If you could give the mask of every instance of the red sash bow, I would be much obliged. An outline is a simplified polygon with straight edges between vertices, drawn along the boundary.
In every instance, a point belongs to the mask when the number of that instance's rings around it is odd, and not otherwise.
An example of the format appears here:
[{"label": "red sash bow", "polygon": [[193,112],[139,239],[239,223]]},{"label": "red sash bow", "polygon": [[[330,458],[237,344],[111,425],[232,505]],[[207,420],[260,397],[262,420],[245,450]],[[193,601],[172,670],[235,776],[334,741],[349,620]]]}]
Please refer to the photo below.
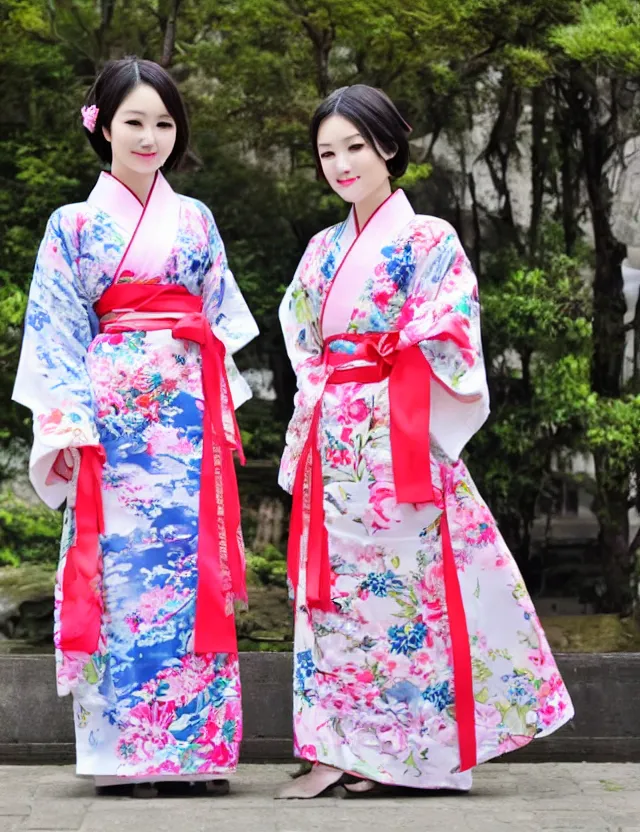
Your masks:
[{"label": "red sash bow", "polygon": [[[389,377],[390,425],[391,453],[397,502],[414,504],[436,502],[442,509],[441,530],[446,602],[450,624],[453,658],[456,717],[459,734],[461,772],[476,765],[476,752],[473,683],[470,646],[465,613],[448,522],[445,492],[434,491],[431,474],[430,429],[430,393],[433,373],[419,346],[399,347],[399,333],[368,333],[363,335],[349,334],[333,336],[325,342],[324,360],[330,372],[325,385],[349,383],[377,383]],[[335,611],[331,596],[331,571],[324,511],[324,493],[319,432],[322,407],[321,397],[314,410],[309,433],[296,470],[288,552],[288,573],[293,589],[297,591],[302,549],[306,549],[306,602],[309,608],[331,612]],[[333,341],[350,342],[356,346],[350,353],[330,351],[330,346]],[[447,474],[443,470],[443,491],[446,487]]]},{"label": "red sash bow", "polygon": [[[100,325],[103,332],[170,329],[174,337],[197,343],[201,346],[204,406],[198,537],[198,575],[195,622],[195,653],[237,652],[233,597],[246,599],[244,560],[240,534],[240,505],[233,456],[234,449],[245,462],[224,362],[226,348],[214,334],[202,310],[202,298],[190,294],[184,286],[129,284],[113,284],[94,307],[101,318],[109,312],[125,313]],[[99,571],[97,535],[103,532],[101,493],[101,474],[96,465],[94,449],[83,447],[76,505],[78,532],[76,545],[69,550],[64,577],[64,595],[61,616],[61,649],[91,652],[97,650],[101,613],[99,597],[91,594]],[[145,313],[184,313],[181,319],[145,317]],[[91,519],[92,538],[80,533]],[[225,414],[230,428],[229,434],[225,429]],[[99,459],[104,462],[104,450]]]}]

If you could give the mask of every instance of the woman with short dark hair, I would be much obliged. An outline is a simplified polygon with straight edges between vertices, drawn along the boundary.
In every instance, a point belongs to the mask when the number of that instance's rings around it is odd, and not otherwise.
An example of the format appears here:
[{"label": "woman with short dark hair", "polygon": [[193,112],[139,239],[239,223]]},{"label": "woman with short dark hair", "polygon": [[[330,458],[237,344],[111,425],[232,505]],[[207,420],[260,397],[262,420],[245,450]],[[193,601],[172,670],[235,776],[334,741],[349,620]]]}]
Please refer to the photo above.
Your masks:
[{"label": "woman with short dark hair", "polygon": [[346,220],[312,238],[280,307],[280,318],[299,388],[281,467],[280,485],[294,495],[287,563],[295,602],[294,732],[296,756],[313,763],[311,771],[283,788],[280,798],[314,798],[339,782],[360,793],[391,786],[467,791],[471,786],[472,767],[552,732],[572,718],[572,705],[516,565],[459,455],[489,414],[488,395],[481,343],[477,282],[454,229],[440,218],[416,215],[402,189],[392,192],[390,178],[404,174],[409,160],[409,126],[385,93],[362,84],[336,90],[320,106],[312,119],[311,136],[319,175],[352,207]]},{"label": "woman with short dark hair", "polygon": [[230,356],[257,335],[257,328],[227,264],[224,247],[210,210],[201,202],[175,193],[162,173],[177,166],[187,149],[190,131],[182,98],[171,76],[155,63],[131,57],[109,63],[97,78],[81,111],[85,132],[99,158],[109,165],[85,202],[61,207],[51,215],[37,260],[27,308],[24,340],[13,398],[33,410],[34,439],[29,473],[37,493],[51,508],[67,502],[56,593],[55,626],[58,690],[74,698],[78,774],[93,775],[100,790],[123,787],[136,796],[155,794],[150,782],[175,791],[181,781],[185,792],[219,793],[228,787],[218,779],[236,768],[241,734],[241,700],[233,601],[245,598],[244,559],[233,451],[242,452],[234,410],[251,395]]}]

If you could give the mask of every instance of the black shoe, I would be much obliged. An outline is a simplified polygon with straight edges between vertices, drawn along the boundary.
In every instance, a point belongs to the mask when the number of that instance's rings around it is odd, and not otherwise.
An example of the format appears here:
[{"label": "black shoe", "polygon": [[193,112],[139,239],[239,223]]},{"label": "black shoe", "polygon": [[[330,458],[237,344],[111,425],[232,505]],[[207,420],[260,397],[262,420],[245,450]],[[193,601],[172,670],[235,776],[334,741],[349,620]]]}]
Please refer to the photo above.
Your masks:
[{"label": "black shoe", "polygon": [[158,790],[161,796],[166,797],[202,797],[223,796],[229,794],[230,790],[229,781],[224,779],[214,779],[207,781],[194,781],[190,782],[185,780],[177,781],[161,781],[156,784]]},{"label": "black shoe", "polygon": [[95,786],[95,792],[97,796],[106,797],[125,797],[141,799],[148,799],[158,797],[158,791],[151,782],[143,782],[141,783],[126,783],[103,786]]}]

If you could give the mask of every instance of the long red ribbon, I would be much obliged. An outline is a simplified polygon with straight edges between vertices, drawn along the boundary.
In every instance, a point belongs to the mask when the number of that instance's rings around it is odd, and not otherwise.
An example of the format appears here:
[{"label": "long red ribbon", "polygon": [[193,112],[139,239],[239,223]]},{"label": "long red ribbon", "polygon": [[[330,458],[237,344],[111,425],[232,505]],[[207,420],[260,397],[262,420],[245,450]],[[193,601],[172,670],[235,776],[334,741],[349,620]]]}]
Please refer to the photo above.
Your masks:
[{"label": "long red ribbon", "polygon": [[[199,343],[201,347],[205,409],[200,488],[198,558],[198,588],[196,600],[195,639],[195,652],[237,652],[234,606],[228,604],[229,593],[246,601],[246,590],[243,556],[238,537],[240,522],[240,503],[232,452],[236,449],[244,465],[244,456],[224,364],[225,348],[221,341],[215,337],[204,313],[192,313],[179,320],[173,327],[173,337]],[[235,441],[231,446],[226,440],[223,419],[223,408],[232,416]]]},{"label": "long red ribbon", "polygon": [[442,494],[444,499],[440,525],[444,573],[445,597],[449,620],[452,646],[455,707],[455,713],[458,730],[460,761],[460,772],[473,768],[477,762],[477,756],[475,726],[475,704],[470,644],[465,611],[450,533],[446,502],[446,494]]},{"label": "long red ribbon", "polygon": [[[233,457],[234,449],[238,452],[241,463],[245,461],[224,361],[226,348],[214,334],[202,309],[202,298],[190,294],[184,286],[130,284],[112,284],[94,308],[101,318],[111,312],[117,313],[115,318],[101,324],[102,331],[115,332],[171,329],[174,337],[198,343],[201,349],[204,402],[203,443],[199,505],[198,548],[198,577],[196,603],[194,649],[196,653],[221,652],[238,652],[232,597],[247,600],[243,551],[240,536],[240,502]],[[145,313],[166,313],[184,313],[180,319],[145,317]],[[225,413],[230,424],[231,436],[226,433],[224,419]]]},{"label": "long red ribbon", "polygon": [[[466,617],[449,529],[445,496],[434,492],[431,473],[430,430],[430,390],[433,373],[419,346],[398,349],[398,333],[369,333],[361,335],[347,334],[334,336],[326,341],[324,359],[329,369],[327,386],[352,382],[371,383],[389,379],[391,452],[397,503],[415,504],[442,501],[441,536],[446,588],[446,600],[452,640],[456,713],[459,735],[461,772],[476,765],[476,747],[472,667]],[[335,610],[331,597],[331,573],[324,510],[324,494],[319,431],[321,427],[322,397],[314,410],[309,432],[296,471],[288,551],[288,573],[293,589],[297,591],[303,544],[306,551],[306,601],[309,608],[331,612]],[[330,352],[332,341],[349,341],[356,345],[355,353]],[[361,359],[369,363],[359,366],[348,366]]]},{"label": "long red ribbon", "polygon": [[61,650],[93,653],[98,646],[102,614],[102,600],[100,590],[101,567],[99,537],[104,531],[104,523],[102,499],[102,471],[106,458],[104,450],[101,446],[86,446],[80,449],[80,463],[77,484],[75,516],[75,540],[67,552],[62,579],[62,603],[60,613],[60,631],[59,646]]}]

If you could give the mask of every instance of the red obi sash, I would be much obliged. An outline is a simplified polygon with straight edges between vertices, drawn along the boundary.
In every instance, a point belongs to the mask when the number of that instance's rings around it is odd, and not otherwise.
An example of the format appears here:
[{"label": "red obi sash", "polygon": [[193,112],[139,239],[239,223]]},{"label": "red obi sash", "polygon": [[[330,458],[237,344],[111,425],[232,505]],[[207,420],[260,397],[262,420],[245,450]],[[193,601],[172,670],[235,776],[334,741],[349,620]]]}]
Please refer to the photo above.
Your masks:
[{"label": "red obi sash", "polygon": [[[244,457],[224,362],[225,346],[214,334],[202,310],[202,298],[191,294],[184,286],[115,283],[107,290],[95,306],[96,313],[102,318],[109,313],[117,313],[113,319],[101,322],[101,331],[109,333],[171,329],[173,337],[198,343],[201,349],[204,402],[203,429],[203,447],[200,481],[195,639],[194,651],[198,653],[221,652],[237,652],[233,598],[246,599],[244,556],[240,534],[240,504],[232,451],[237,450],[242,464]],[[98,579],[98,534],[103,531],[102,508],[100,499],[101,469],[92,461],[91,449],[83,448],[76,502],[77,523],[91,526],[91,533],[69,550],[64,578],[67,587],[67,573],[74,575],[81,571],[84,585],[90,585]],[[90,624],[87,623],[86,610],[75,595],[67,595],[65,588],[61,618],[61,648],[92,652],[97,648],[101,613],[99,604],[92,610]],[[68,634],[78,629],[77,622],[85,632],[80,646],[69,646]],[[181,313],[183,317],[149,317],[146,313]],[[90,569],[83,567],[89,556],[80,553],[92,552]],[[225,430],[224,416],[233,430],[229,437]]]},{"label": "red obi sash", "polygon": [[[461,772],[476,765],[475,710],[470,646],[464,607],[447,517],[445,483],[447,478],[443,476],[443,491],[433,488],[431,473],[430,430],[430,394],[433,372],[418,345],[400,350],[398,333],[337,334],[325,341],[324,360],[329,370],[326,386],[351,382],[374,383],[389,378],[390,434],[394,482],[397,502],[414,504],[435,502],[441,509],[441,535],[446,600],[452,644],[456,718],[459,734]],[[293,589],[297,592],[302,548],[306,551],[306,601],[309,608],[331,612],[335,610],[331,597],[331,571],[324,511],[324,495],[322,465],[319,443],[319,430],[322,407],[322,397],[315,407],[310,430],[296,470],[288,552],[288,573]],[[351,342],[355,348],[349,353],[330,352],[329,345],[335,341]],[[368,362],[360,366],[348,366],[361,361]]]}]

